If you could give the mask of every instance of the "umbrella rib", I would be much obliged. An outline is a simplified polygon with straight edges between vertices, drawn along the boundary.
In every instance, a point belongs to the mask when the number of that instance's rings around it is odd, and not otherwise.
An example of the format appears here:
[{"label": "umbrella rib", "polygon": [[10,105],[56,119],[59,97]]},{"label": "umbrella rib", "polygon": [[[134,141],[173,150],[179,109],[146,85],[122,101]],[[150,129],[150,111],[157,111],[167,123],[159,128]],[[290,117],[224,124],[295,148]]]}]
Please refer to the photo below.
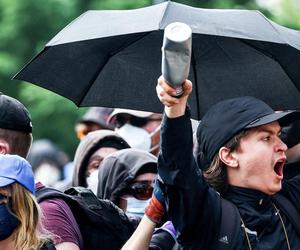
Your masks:
[{"label": "umbrella rib", "polygon": [[153,31],[148,31],[150,32],[140,32],[142,33],[140,34],[145,33],[142,35],[137,39],[132,42],[130,42],[121,46],[116,50],[114,51],[116,52],[113,52],[109,55],[113,56],[117,54],[121,51],[125,49],[131,45],[139,41],[151,33]]},{"label": "umbrella rib", "polygon": [[256,11],[261,15],[259,16],[263,16],[261,17],[266,20],[266,21],[272,28],[277,34],[280,38],[281,39],[283,44],[289,44],[288,40],[287,42],[286,39],[283,38],[280,33],[277,29],[268,18],[263,15],[260,11]]},{"label": "umbrella rib", "polygon": [[95,77],[90,81],[91,83],[86,87],[84,92],[78,103],[79,107],[80,106],[84,99],[90,89],[90,88],[94,83],[95,81],[98,77],[102,70],[108,62],[112,56],[114,56],[124,49],[142,39],[150,33],[152,32],[146,32],[145,34],[141,36],[137,39],[132,42],[130,42],[121,46],[114,52],[110,53],[108,57],[107,55],[107,59],[106,61],[103,65],[103,66],[99,68],[99,70],[95,73]]},{"label": "umbrella rib", "polygon": [[[270,58],[274,61],[278,63],[283,69],[285,68],[284,65],[281,64],[273,54],[267,51],[262,49],[262,48],[257,47],[254,45],[249,41],[242,39],[239,40],[242,41],[244,43],[248,46],[255,49],[256,50],[260,52],[264,55]],[[291,82],[293,82],[292,78],[290,76],[286,70],[285,72]]]},{"label": "umbrella rib", "polygon": [[165,6],[164,10],[162,11],[162,15],[161,15],[158,29],[161,29],[161,25],[164,19],[165,19],[166,13],[168,9],[170,4],[171,4],[170,0],[168,0],[167,4]]},{"label": "umbrella rib", "polygon": [[[257,47],[251,43],[252,42],[244,39],[239,39],[240,41],[244,43],[248,46],[255,49],[256,50],[260,52],[264,55],[272,59],[273,61],[278,63],[283,70],[284,68],[285,73],[288,78],[292,83],[294,82],[289,73],[287,70],[285,70],[285,66],[278,60],[277,59],[273,54],[268,52],[269,51],[264,50],[261,48]],[[297,88],[300,92],[300,88],[297,87],[297,85],[293,85]]]}]

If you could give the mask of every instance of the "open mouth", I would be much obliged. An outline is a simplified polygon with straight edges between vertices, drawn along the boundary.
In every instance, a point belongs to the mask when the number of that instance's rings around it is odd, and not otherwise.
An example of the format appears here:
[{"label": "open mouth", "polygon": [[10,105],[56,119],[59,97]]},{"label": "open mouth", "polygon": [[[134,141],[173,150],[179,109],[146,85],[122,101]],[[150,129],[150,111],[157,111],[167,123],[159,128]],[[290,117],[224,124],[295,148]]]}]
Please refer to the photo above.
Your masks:
[{"label": "open mouth", "polygon": [[285,160],[281,159],[277,161],[274,167],[274,170],[277,175],[282,177],[283,175],[283,169],[285,162]]}]

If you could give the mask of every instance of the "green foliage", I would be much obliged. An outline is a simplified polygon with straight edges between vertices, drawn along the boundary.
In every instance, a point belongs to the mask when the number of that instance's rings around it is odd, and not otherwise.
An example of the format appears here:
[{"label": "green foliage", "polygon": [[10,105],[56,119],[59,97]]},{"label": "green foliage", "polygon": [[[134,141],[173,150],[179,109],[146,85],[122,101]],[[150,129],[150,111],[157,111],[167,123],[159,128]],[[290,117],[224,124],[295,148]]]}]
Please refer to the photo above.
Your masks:
[{"label": "green foliage", "polygon": [[300,14],[299,16],[300,10],[300,2],[297,0],[282,0],[279,6],[275,9],[273,14],[271,14],[271,17],[274,21],[279,23],[285,26],[295,29],[300,29]]},{"label": "green foliage", "polygon": [[[11,81],[12,76],[43,48],[48,41],[66,25],[86,10],[93,9],[132,9],[147,6],[160,1],[144,0],[34,0],[28,0],[24,1],[16,0],[0,0],[0,91],[6,94],[17,98],[27,106],[32,115],[35,139],[45,138],[49,138],[72,156],[78,143],[74,130],[74,126],[77,119],[87,110],[83,108],[78,108],[70,101],[51,92],[27,83],[23,83],[16,81]],[[279,9],[275,10],[262,9],[263,13],[275,21],[292,28],[300,29],[300,6],[297,0],[282,0]],[[174,2],[182,3],[196,7],[209,8],[231,8],[258,9],[259,7],[255,0],[183,0]]]},{"label": "green foliage", "polygon": [[151,0],[138,0],[140,1],[134,0],[125,0],[127,1],[121,0],[103,0],[101,1],[94,1],[94,3],[92,5],[92,9],[112,9],[110,10],[117,9],[131,9],[143,7],[153,4]]},{"label": "green foliage", "polygon": [[34,139],[43,138],[48,138],[58,145],[72,157],[77,145],[79,142],[75,135],[74,126],[76,122],[83,114],[86,110],[86,108],[77,108],[75,104],[65,98],[62,97],[49,91],[33,85],[23,83],[20,87],[22,88],[20,99],[24,100],[23,103],[28,107],[32,117],[34,135]]},{"label": "green foliage", "polygon": [[252,9],[257,9],[257,5],[255,1],[251,0],[226,0],[228,1],[220,0],[180,0],[176,1],[173,2],[176,2],[181,3],[192,6],[196,7],[205,8],[211,8],[224,9],[233,8]]}]

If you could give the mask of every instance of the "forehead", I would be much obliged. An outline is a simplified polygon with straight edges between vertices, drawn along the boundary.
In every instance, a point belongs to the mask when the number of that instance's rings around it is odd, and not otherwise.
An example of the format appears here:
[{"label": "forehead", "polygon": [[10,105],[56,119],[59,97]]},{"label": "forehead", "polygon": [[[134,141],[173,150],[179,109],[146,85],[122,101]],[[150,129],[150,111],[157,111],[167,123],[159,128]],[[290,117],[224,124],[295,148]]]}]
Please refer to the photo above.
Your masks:
[{"label": "forehead", "polygon": [[274,122],[263,125],[246,130],[245,136],[242,137],[246,137],[246,138],[252,135],[258,135],[262,133],[265,133],[276,134],[276,135],[281,132],[281,127],[278,122],[279,121],[274,121]]},{"label": "forehead", "polygon": [[111,147],[102,147],[100,148],[96,151],[94,152],[90,158],[97,156],[99,156],[103,158],[109,154],[114,152],[118,151],[118,149]]},{"label": "forehead", "polygon": [[155,177],[156,179],[156,174],[152,173],[143,173],[145,174],[138,175],[134,180],[135,182],[144,181],[152,181],[150,182],[154,181]]},{"label": "forehead", "polygon": [[259,126],[252,129],[250,129],[256,132],[272,132],[276,133],[280,132],[281,128],[281,126],[280,126],[278,121],[276,121],[263,125]]}]

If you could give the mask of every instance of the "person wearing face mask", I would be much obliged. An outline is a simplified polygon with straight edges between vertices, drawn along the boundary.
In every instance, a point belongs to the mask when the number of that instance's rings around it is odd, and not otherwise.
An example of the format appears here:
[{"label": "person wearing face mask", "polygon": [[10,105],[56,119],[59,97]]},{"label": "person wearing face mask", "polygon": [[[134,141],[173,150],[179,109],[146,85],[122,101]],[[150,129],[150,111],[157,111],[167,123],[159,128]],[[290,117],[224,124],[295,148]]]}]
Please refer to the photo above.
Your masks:
[{"label": "person wearing face mask", "polygon": [[[33,128],[29,111],[27,109],[20,101],[4,94],[0,93],[0,154],[15,154],[25,158],[27,157],[33,140],[32,132]],[[43,214],[43,223],[47,231],[56,236],[53,240],[55,244],[56,249],[61,250],[79,250],[82,242],[79,228],[70,209],[63,200],[53,199],[48,199],[50,200],[39,203],[41,209]],[[36,183],[35,189],[37,190],[43,185],[40,183]],[[0,247],[0,249],[8,249],[5,247]],[[22,250],[27,248],[18,248]]]},{"label": "person wearing face mask", "polygon": [[157,174],[157,158],[148,152],[137,149],[131,149],[124,149],[109,155],[110,156],[105,157],[100,166],[99,171],[98,180],[99,182],[97,196],[102,199],[106,199],[110,200],[127,213],[127,215],[141,217],[143,216],[145,207],[146,207],[152,195],[153,189],[153,184]]},{"label": "person wearing face mask", "polygon": [[157,113],[146,112],[127,109],[121,109],[115,108],[108,118],[107,122],[116,126],[115,131],[123,138],[127,141],[131,148],[135,148],[147,151],[157,156],[159,151],[160,131],[160,126],[162,115]]},{"label": "person wearing face mask", "polygon": [[91,132],[86,136],[82,139],[76,150],[74,161],[74,166],[75,166],[73,178],[73,186],[81,186],[90,188],[96,195],[98,184],[98,168],[104,157],[110,154],[119,150],[129,148],[129,146],[126,141],[121,138],[116,132],[109,130],[99,130]]},{"label": "person wearing face mask", "polygon": [[34,197],[35,189],[34,178],[31,166],[26,160],[19,156],[5,154],[7,155],[0,155],[0,236],[0,249],[11,250],[19,249],[26,250],[34,249],[41,250],[56,250],[51,239],[51,234],[45,230],[41,222],[41,215],[39,206]]},{"label": "person wearing face mask", "polygon": [[57,183],[63,180],[64,176],[63,171],[64,166],[70,161],[66,153],[61,150],[58,146],[51,141],[47,139],[41,139],[39,140],[35,140],[33,143],[28,156],[28,160],[30,163],[32,165],[36,181],[42,182],[45,186],[53,186]]}]

